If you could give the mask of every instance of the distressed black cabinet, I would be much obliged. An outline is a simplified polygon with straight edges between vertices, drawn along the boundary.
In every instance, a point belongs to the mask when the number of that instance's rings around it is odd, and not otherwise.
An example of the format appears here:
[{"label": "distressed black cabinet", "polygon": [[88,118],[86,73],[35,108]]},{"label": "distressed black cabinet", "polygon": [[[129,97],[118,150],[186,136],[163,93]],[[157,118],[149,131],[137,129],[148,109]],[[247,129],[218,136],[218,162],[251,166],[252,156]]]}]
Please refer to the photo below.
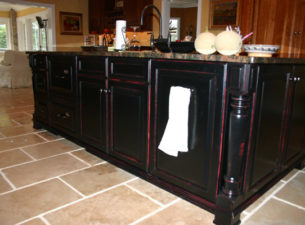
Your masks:
[{"label": "distressed black cabinet", "polygon": [[300,65],[294,67],[294,72],[290,78],[291,86],[291,91],[289,94],[291,98],[289,103],[290,107],[288,122],[287,141],[286,150],[284,153],[284,163],[286,167],[292,164],[304,153],[305,145],[305,117],[304,119],[305,111],[305,66]]},{"label": "distressed black cabinet", "polygon": [[[151,163],[151,170],[154,175],[173,183],[201,196],[210,201],[215,202],[218,181],[217,176],[220,151],[222,151],[221,136],[223,129],[222,120],[223,112],[225,105],[225,86],[224,82],[225,70],[225,64],[206,64],[206,63],[159,61],[157,60],[152,63],[152,75],[154,79],[154,90],[153,103],[155,116],[152,127],[152,133],[154,137],[152,146]],[[158,148],[168,121],[169,113],[169,98],[170,88],[177,86],[189,89],[191,92],[189,107],[188,134],[188,152],[180,152],[177,157],[166,154]]]},{"label": "distressed black cabinet", "polygon": [[253,115],[254,119],[253,126],[253,134],[251,140],[250,156],[251,160],[249,163],[248,180],[249,189],[261,187],[262,186],[273,178],[280,172],[281,160],[285,139],[285,122],[287,119],[287,112],[289,97],[290,83],[292,67],[289,65],[279,65],[275,67],[271,65],[260,65],[259,72],[256,77],[256,83],[254,92],[255,94],[255,101],[253,106],[255,110]]},{"label": "distressed black cabinet", "polygon": [[149,60],[145,59],[119,58],[110,58],[109,61],[109,104],[110,108],[109,112],[110,118],[110,153],[123,160],[133,165],[146,170],[147,160],[148,130],[148,97],[149,87],[148,68]]},{"label": "distressed black cabinet", "polygon": [[[199,55],[191,55],[195,60],[177,58],[187,56],[174,53],[171,60],[162,54],[152,53],[153,59],[143,57],[147,53],[139,53],[139,57],[134,53],[48,53],[30,53],[30,61],[33,71],[33,87],[35,100],[34,127],[47,129],[58,133],[75,141],[90,151],[152,182],[185,198],[215,214],[214,224],[225,225],[240,224],[240,213],[294,167],[300,165],[305,156],[305,63],[296,64],[283,62],[280,58],[277,64],[265,62],[255,58],[240,58],[240,62],[219,62],[217,56],[208,56],[216,61],[197,60]],[[170,111],[170,92],[173,87],[181,87],[189,90],[189,102],[187,108],[187,152],[180,152],[175,156],[164,153],[159,147],[169,119]],[[239,60],[229,57],[225,60]],[[277,62],[277,58],[270,61]]]},{"label": "distressed black cabinet", "polygon": [[78,57],[78,83],[79,101],[80,123],[80,135],[81,139],[106,152],[106,117],[107,119],[106,110],[106,76],[105,65],[106,61],[105,57],[94,56],[92,57]]}]

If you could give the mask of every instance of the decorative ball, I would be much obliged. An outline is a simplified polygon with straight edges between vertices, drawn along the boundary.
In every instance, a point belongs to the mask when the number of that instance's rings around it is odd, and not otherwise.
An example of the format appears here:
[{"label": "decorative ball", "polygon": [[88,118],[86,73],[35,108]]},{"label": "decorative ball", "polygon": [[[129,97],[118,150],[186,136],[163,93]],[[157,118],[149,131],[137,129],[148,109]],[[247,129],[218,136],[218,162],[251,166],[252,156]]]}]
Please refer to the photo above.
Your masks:
[{"label": "decorative ball", "polygon": [[220,54],[225,55],[233,55],[239,52],[242,46],[242,40],[239,34],[234,31],[224,31],[220,33],[219,33],[216,38],[215,41],[215,45],[216,49]]},{"label": "decorative ball", "polygon": [[216,36],[212,33],[208,32],[202,32],[204,33],[200,33],[196,39],[194,44],[195,46],[196,51],[202,54],[206,54],[206,55],[214,53],[216,51],[215,46],[215,40]]}]

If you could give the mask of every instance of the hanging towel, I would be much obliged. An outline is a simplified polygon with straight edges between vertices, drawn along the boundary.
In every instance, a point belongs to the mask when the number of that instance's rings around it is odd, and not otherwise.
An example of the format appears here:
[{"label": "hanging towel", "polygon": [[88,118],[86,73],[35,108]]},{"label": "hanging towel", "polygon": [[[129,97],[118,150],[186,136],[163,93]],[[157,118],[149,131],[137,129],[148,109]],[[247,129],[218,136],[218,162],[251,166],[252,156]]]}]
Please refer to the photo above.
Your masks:
[{"label": "hanging towel", "polygon": [[173,156],[178,156],[178,152],[188,152],[188,118],[190,98],[191,94],[191,90],[187,88],[180,87],[171,87],[169,97],[169,118],[162,138],[158,148],[167,154]]}]

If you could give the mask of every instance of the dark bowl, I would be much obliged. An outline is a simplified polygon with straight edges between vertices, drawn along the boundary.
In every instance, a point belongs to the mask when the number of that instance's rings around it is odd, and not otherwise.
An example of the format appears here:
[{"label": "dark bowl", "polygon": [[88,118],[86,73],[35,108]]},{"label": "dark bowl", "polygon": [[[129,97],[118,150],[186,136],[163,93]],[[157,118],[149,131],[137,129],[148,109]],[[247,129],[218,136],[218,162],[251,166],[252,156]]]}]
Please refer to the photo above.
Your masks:
[{"label": "dark bowl", "polygon": [[155,46],[159,51],[167,53],[167,52],[184,53],[190,53],[194,51],[195,51],[194,42],[170,42],[170,46],[169,47],[167,41],[156,41],[154,44]]}]

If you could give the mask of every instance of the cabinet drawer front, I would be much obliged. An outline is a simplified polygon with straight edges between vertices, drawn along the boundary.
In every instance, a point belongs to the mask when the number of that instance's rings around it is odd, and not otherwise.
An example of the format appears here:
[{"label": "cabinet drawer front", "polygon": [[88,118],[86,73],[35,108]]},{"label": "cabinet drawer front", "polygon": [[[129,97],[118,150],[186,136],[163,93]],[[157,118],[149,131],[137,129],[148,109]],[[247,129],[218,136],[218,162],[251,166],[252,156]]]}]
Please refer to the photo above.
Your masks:
[{"label": "cabinet drawer front", "polygon": [[114,58],[110,58],[109,61],[109,69],[110,79],[115,79],[130,80],[146,82],[148,81],[148,65],[149,61],[148,59],[132,58],[121,58],[118,57]]},{"label": "cabinet drawer front", "polygon": [[78,63],[78,68],[79,75],[83,75],[84,74],[98,78],[100,77],[103,78],[105,77],[106,68],[105,65],[105,57],[97,56],[90,56],[82,57],[80,56],[77,61]]},{"label": "cabinet drawer front", "polygon": [[57,57],[52,57],[49,62],[50,68],[50,89],[59,92],[67,94],[73,94],[75,89],[74,85],[75,71],[75,58],[66,56],[67,57],[61,56],[62,57],[55,56]]},{"label": "cabinet drawer front", "polygon": [[57,128],[74,132],[76,131],[75,109],[54,103],[52,105],[52,113],[51,117],[52,121],[52,126],[56,127]]}]

